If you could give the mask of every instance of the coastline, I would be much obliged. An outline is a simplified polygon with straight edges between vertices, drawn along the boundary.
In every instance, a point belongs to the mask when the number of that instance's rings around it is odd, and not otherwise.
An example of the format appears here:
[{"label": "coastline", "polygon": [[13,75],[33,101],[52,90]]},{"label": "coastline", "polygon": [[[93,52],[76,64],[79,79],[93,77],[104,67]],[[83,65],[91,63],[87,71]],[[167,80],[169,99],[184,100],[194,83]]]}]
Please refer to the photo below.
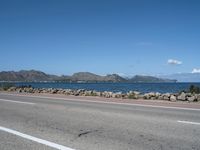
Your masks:
[{"label": "coastline", "polygon": [[196,85],[194,86],[200,87],[200,83],[67,83],[63,82],[59,83],[49,83],[31,82],[21,82],[17,83],[5,83],[0,84],[0,85],[4,85],[8,84],[8,85],[20,87],[25,86],[30,86],[34,88],[44,88],[71,89],[77,89],[94,90],[102,92],[106,91],[115,92],[119,92],[126,93],[132,90],[141,92],[142,93],[154,92],[165,93],[178,93],[181,91],[188,89],[192,85]]},{"label": "coastline", "polygon": [[192,102],[195,103],[199,103],[200,101],[200,94],[194,94],[186,92],[176,93],[166,93],[162,94],[157,92],[141,93],[137,91],[130,91],[126,93],[118,92],[113,92],[107,91],[101,92],[93,90],[78,89],[78,90],[71,89],[67,89],[47,88],[42,88],[24,87],[11,87],[6,90],[0,90],[2,92],[6,92],[11,93],[18,94],[45,95],[52,96],[54,95],[68,97],[72,96],[73,98],[76,97],[82,97],[96,99],[102,98],[106,100],[107,101],[113,100],[128,101],[134,100],[137,101],[143,101],[141,100],[157,102],[159,101],[166,102],[184,102],[188,103]]}]

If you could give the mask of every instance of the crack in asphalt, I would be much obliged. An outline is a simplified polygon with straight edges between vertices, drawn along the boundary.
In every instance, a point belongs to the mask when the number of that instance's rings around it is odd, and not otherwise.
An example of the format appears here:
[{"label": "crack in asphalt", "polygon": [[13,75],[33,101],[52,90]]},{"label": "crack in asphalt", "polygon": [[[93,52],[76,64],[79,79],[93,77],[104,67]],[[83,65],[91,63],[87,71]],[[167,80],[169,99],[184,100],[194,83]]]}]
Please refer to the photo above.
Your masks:
[{"label": "crack in asphalt", "polygon": [[79,134],[78,133],[78,137],[80,137],[84,135],[86,135],[93,132],[98,132],[98,130],[89,130],[91,131],[86,131]]}]

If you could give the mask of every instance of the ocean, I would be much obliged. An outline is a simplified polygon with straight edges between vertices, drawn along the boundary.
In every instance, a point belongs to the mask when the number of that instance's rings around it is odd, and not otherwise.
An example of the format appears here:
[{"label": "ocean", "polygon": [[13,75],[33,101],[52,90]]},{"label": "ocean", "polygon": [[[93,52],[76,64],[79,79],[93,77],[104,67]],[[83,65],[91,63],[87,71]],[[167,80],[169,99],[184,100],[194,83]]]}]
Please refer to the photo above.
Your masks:
[{"label": "ocean", "polygon": [[139,91],[143,93],[151,92],[168,93],[175,93],[179,92],[183,90],[187,90],[190,86],[191,85],[195,85],[200,87],[200,83],[41,83],[33,82],[25,83],[27,82],[22,82],[20,83],[14,83],[18,86],[22,86],[23,85],[25,86],[30,85],[35,88],[54,88],[73,89],[84,89],[88,90],[105,91],[118,92],[122,92],[124,93],[132,90],[133,91]]}]

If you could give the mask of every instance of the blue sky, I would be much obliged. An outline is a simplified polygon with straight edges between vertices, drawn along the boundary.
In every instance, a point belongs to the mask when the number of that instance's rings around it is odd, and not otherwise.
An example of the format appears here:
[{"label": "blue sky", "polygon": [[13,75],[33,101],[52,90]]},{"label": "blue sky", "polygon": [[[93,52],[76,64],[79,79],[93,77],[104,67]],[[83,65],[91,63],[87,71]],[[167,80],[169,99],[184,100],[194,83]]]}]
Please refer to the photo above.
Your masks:
[{"label": "blue sky", "polygon": [[170,74],[184,72],[198,72],[200,67],[200,1],[196,0],[105,0],[27,0],[0,0],[0,50],[1,54],[0,65],[0,71],[9,70],[33,69],[42,71],[53,74],[70,74],[81,71],[87,71],[99,74],[116,73],[129,75],[140,74],[156,75],[161,74]]}]

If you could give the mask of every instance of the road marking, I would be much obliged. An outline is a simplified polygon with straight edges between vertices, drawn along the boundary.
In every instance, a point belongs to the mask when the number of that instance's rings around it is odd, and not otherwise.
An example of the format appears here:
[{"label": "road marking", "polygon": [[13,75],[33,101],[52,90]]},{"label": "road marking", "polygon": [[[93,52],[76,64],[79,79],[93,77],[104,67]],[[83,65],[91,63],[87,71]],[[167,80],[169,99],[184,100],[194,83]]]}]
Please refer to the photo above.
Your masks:
[{"label": "road marking", "polygon": [[200,123],[199,122],[195,122],[185,121],[178,120],[177,122],[186,124],[199,125],[200,125]]},{"label": "road marking", "polygon": [[26,139],[42,144],[56,149],[61,150],[75,150],[68,147],[66,147],[62,145],[61,145],[48,141],[35,137],[34,137],[30,135],[25,134],[14,130],[10,129],[0,126],[0,130],[5,132],[10,133],[14,135],[16,135],[25,139]]},{"label": "road marking", "polygon": [[22,104],[35,105],[35,103],[26,102],[18,101],[10,100],[4,99],[0,99],[0,101],[9,102]]},{"label": "road marking", "polygon": [[173,106],[175,107],[171,106],[161,106],[155,105],[141,104],[125,103],[117,102],[113,102],[97,101],[89,100],[81,99],[65,98],[58,98],[54,97],[40,96],[26,95],[12,94],[4,93],[0,93],[0,94],[14,96],[24,97],[37,98],[45,99],[60,100],[74,101],[79,102],[88,102],[93,103],[108,104],[124,105],[127,106],[137,106],[144,107],[159,108],[170,109],[185,110],[200,111],[200,109],[195,108],[179,107]]}]

